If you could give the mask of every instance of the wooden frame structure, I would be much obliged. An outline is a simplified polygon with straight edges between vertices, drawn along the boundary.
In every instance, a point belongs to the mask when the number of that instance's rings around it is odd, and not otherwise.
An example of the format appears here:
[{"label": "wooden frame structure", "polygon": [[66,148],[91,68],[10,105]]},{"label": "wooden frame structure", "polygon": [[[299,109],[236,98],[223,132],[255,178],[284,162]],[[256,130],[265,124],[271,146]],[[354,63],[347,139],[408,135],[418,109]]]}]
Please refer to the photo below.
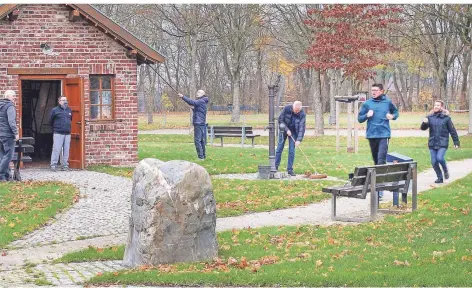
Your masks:
[{"label": "wooden frame structure", "polygon": [[[347,103],[348,122],[347,135],[347,153],[353,153],[351,152],[358,153],[358,124],[355,117],[357,117],[359,106],[358,105],[359,95],[353,96],[334,96],[336,103],[336,151],[339,152],[340,148],[340,137],[339,132],[340,126],[339,128],[340,113],[341,103]],[[352,133],[354,127],[354,147],[352,147]],[[352,110],[354,105],[354,111]],[[352,116],[354,112],[354,117]]]}]

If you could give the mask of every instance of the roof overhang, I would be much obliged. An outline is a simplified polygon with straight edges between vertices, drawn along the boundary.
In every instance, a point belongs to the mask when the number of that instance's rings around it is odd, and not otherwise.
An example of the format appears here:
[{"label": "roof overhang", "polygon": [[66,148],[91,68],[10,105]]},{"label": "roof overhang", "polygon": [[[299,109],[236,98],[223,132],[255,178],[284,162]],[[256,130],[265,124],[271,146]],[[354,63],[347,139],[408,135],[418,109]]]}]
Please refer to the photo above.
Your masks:
[{"label": "roof overhang", "polygon": [[[103,14],[92,6],[87,4],[64,4],[74,10],[78,11],[83,18],[92,23],[103,32],[116,41],[128,49],[128,56],[137,58],[138,64],[147,63],[145,64],[161,63],[165,61],[165,57],[121,26]],[[18,10],[18,4],[5,4],[0,6],[0,20],[7,16],[15,10]]]}]

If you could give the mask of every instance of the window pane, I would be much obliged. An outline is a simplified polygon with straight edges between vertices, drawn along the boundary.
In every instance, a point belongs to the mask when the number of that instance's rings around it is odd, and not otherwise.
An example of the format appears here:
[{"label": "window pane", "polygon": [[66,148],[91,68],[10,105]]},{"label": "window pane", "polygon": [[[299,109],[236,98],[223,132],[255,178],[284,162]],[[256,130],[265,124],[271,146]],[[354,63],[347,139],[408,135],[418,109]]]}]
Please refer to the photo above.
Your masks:
[{"label": "window pane", "polygon": [[112,92],[110,91],[102,91],[102,105],[111,105],[112,103]]},{"label": "window pane", "polygon": [[111,76],[102,76],[102,89],[111,89]]},{"label": "window pane", "polygon": [[99,119],[99,106],[91,106],[91,113],[90,115],[91,119]]},{"label": "window pane", "polygon": [[90,94],[90,100],[91,104],[100,104],[99,91],[91,91]]},{"label": "window pane", "polygon": [[102,119],[107,120],[113,119],[112,118],[112,111],[111,106],[102,106]]},{"label": "window pane", "polygon": [[100,88],[99,85],[99,77],[95,76],[90,76],[90,89],[95,90],[95,89],[99,89]]}]

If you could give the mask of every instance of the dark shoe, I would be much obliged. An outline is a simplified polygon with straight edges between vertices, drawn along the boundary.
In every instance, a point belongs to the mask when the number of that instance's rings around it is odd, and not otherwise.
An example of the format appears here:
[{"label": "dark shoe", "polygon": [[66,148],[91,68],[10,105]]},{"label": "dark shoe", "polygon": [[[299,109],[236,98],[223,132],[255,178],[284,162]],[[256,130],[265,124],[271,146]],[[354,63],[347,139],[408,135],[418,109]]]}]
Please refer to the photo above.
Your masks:
[{"label": "dark shoe", "polygon": [[69,167],[65,166],[60,169],[63,171],[71,171],[71,169]]},{"label": "dark shoe", "polygon": [[434,183],[440,184],[438,183],[443,183],[443,179],[437,179]]},{"label": "dark shoe", "polygon": [[275,167],[276,171],[278,171],[278,166]]},{"label": "dark shoe", "polygon": [[448,171],[444,171],[444,175],[445,179],[449,179],[449,175]]},{"label": "dark shoe", "polygon": [[296,176],[296,174],[292,171],[288,171],[288,175],[292,176]]},{"label": "dark shoe", "polygon": [[56,172],[57,170],[55,166],[51,166],[50,169],[52,172]]}]

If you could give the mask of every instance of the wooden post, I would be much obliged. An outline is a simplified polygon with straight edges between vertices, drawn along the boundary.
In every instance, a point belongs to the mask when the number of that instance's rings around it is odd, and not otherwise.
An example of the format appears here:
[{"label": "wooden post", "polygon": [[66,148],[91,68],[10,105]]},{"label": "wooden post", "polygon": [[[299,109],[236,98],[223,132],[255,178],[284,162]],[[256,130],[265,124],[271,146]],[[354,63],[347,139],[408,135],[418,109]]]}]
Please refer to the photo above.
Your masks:
[{"label": "wooden post", "polygon": [[358,103],[359,103],[357,99],[355,102],[354,100],[354,150],[357,155],[358,151],[359,139],[358,132],[358,123],[357,119],[359,111]]},{"label": "wooden post", "polygon": [[336,117],[336,151],[339,152],[340,145],[339,132],[339,118],[340,102],[338,101],[336,101],[336,109],[335,113]]},{"label": "wooden post", "polygon": [[347,151],[348,153],[352,153],[353,152],[352,141],[352,114],[353,106],[352,102],[348,102],[347,107],[348,120],[347,135]]}]

